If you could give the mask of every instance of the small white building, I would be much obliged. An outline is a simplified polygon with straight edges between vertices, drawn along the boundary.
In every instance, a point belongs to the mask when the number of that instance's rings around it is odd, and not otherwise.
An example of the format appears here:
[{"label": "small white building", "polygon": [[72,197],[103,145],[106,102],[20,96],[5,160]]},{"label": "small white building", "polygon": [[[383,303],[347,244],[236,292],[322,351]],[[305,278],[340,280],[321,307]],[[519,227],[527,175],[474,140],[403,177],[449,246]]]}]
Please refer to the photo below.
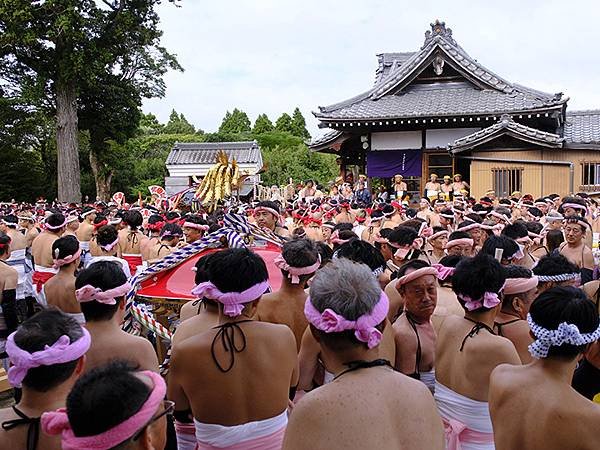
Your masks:
[{"label": "small white building", "polygon": [[[240,170],[240,174],[248,173],[255,174],[263,167],[263,160],[261,151],[257,141],[239,141],[241,142],[187,143],[176,143],[166,159],[166,167],[170,176],[165,178],[165,188],[168,195],[173,195],[193,185],[193,175],[199,179],[203,178],[217,161],[217,153],[222,150],[227,154],[230,161],[235,158]],[[243,196],[247,195],[253,190],[254,186],[260,183],[260,175],[254,175],[247,178],[242,186],[239,195]]]}]

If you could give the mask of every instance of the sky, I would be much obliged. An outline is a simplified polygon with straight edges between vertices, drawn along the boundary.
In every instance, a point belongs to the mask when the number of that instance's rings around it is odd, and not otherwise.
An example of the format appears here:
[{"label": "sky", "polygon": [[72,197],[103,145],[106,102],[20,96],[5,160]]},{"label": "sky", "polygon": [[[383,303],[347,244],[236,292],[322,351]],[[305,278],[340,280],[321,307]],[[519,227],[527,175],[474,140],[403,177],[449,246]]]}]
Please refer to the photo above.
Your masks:
[{"label": "sky", "polygon": [[159,7],[164,46],[177,56],[185,72],[171,72],[166,75],[167,92],[165,98],[145,100],[143,110],[156,114],[161,122],[166,122],[172,109],[184,114],[196,127],[208,132],[217,130],[226,111],[236,107],[245,111],[253,122],[258,115],[265,112],[273,122],[284,112],[290,113],[298,106],[307,120],[307,127],[313,137],[322,133],[312,112],[323,106],[347,99],[368,90],[373,85],[378,52],[418,51],[424,40],[424,33],[436,19],[445,21],[459,45],[486,67],[507,80],[550,93],[563,92],[569,97],[568,110],[600,109],[600,59],[598,55],[598,18],[600,14],[600,0],[505,0],[498,2],[475,0],[417,1],[395,0],[182,0],[180,9],[167,2]]}]

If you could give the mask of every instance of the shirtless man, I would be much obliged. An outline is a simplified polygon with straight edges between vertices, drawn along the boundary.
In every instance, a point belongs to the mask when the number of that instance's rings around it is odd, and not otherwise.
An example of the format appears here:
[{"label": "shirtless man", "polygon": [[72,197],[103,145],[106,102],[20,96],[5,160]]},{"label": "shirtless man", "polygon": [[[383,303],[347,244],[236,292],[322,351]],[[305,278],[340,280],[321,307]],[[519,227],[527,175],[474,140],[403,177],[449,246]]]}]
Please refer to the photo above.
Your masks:
[{"label": "shirtless man", "polygon": [[320,270],[313,279],[305,310],[308,319],[311,324],[310,329],[319,343],[335,375],[334,381],[306,394],[293,410],[283,446],[284,450],[324,449],[333,450],[355,448],[380,449],[440,450],[444,448],[442,426],[429,392],[422,384],[393,371],[390,362],[383,359],[378,348],[387,314],[388,301],[368,267],[338,258]]},{"label": "shirtless man", "polygon": [[458,301],[456,295],[452,289],[452,277],[456,267],[464,258],[460,256],[446,256],[439,261],[440,262],[433,265],[437,272],[438,283],[437,296],[437,304],[431,319],[437,335],[440,329],[442,324],[447,317],[452,316],[464,317],[464,309]]},{"label": "shirtless man", "polygon": [[304,306],[307,296],[306,290],[308,281],[319,268],[321,262],[316,244],[308,239],[295,239],[284,244],[281,255],[275,259],[275,265],[281,270],[283,277],[281,288],[277,291],[263,295],[258,307],[258,320],[286,325],[292,330],[295,338],[297,351],[299,352],[302,336],[308,324],[304,312]]},{"label": "shirtless man", "polygon": [[450,201],[454,190],[451,178],[448,174],[443,177],[443,182],[441,185],[441,191],[446,202]]},{"label": "shirtless man", "polygon": [[528,316],[528,322],[535,341],[529,348],[534,359],[532,363],[522,366],[499,365],[491,374],[489,394],[489,405],[495,433],[496,450],[526,449],[531,450],[555,450],[572,449],[591,450],[600,448],[600,435],[597,430],[600,419],[600,405],[592,402],[575,391],[571,386],[571,380],[579,359],[588,346],[600,338],[599,318],[595,307],[581,290],[571,287],[547,290],[535,300]]},{"label": "shirtless man", "polygon": [[17,301],[21,301],[32,298],[33,294],[33,290],[31,268],[31,262],[27,254],[27,248],[28,244],[27,239],[18,229],[18,218],[12,214],[4,217],[0,227],[0,231],[4,232],[11,238],[10,247],[10,256],[6,261],[10,266],[14,267],[18,274],[18,281],[16,293],[16,297]]},{"label": "shirtless man", "polygon": [[46,218],[43,232],[38,235],[34,240],[32,244],[32,254],[35,265],[35,269],[32,278],[36,297],[40,293],[43,285],[59,271],[53,267],[54,261],[53,262],[52,246],[55,240],[61,237],[65,229],[66,223],[65,217],[60,213],[53,213]]},{"label": "shirtless man", "polygon": [[368,224],[362,232],[360,236],[361,240],[374,244],[376,237],[378,236],[381,229],[381,223],[384,217],[382,212],[376,210],[371,213]]},{"label": "shirtless man", "polygon": [[22,211],[18,213],[18,221],[19,229],[25,236],[27,240],[27,248],[31,247],[31,244],[34,238],[39,234],[39,230],[36,226],[35,219],[34,215],[29,211]]},{"label": "shirtless man", "polygon": [[396,347],[396,356],[395,369],[413,378],[422,381],[433,393],[435,382],[434,362],[436,334],[431,319],[437,303],[437,270],[421,260],[413,260],[404,264],[398,271],[399,278],[396,283],[396,288],[402,298],[404,306],[404,311],[393,324]]},{"label": "shirtless man", "polygon": [[129,210],[122,221],[128,226],[120,231],[119,232],[119,245],[122,258],[128,262],[131,274],[134,275],[137,271],[138,266],[142,265],[141,247],[143,242],[147,239],[140,230],[143,223],[143,218],[140,212],[136,210]]},{"label": "shirtless man", "polygon": [[496,335],[493,330],[494,320],[501,306],[500,294],[505,281],[505,274],[500,264],[492,257],[486,254],[480,254],[474,258],[467,258],[459,263],[453,275],[453,289],[465,311],[464,317],[449,316],[443,321],[437,337],[435,357],[436,367],[435,397],[440,414],[445,423],[448,448],[458,448],[461,444],[463,450],[494,450],[494,436],[487,404],[490,374],[495,367],[503,363],[520,364],[519,356],[512,343],[507,339]]},{"label": "shirtless man", "polygon": [[98,251],[95,251],[96,255],[89,260],[84,267],[88,267],[92,264],[99,261],[108,261],[118,263],[121,267],[125,275],[128,279],[132,276],[128,262],[124,259],[119,257],[119,236],[116,228],[112,225],[105,225],[99,228],[95,237],[95,241],[98,247]]},{"label": "shirtless man", "polygon": [[462,191],[469,191],[470,189],[470,185],[466,182],[462,180],[462,175],[460,174],[455,174],[453,178],[452,186],[454,195],[462,195]]},{"label": "shirtless man", "polygon": [[591,233],[589,223],[581,217],[577,216],[570,216],[564,219],[563,230],[565,236],[566,242],[562,244],[559,248],[560,253],[566,257],[573,263],[579,267],[581,275],[581,283],[584,284],[593,279],[594,260],[592,252],[585,242],[586,233]]},{"label": "shirtless man", "polygon": [[83,209],[80,215],[82,221],[76,232],[77,237],[80,242],[80,247],[82,250],[82,261],[84,265],[88,262],[91,256],[90,253],[90,242],[95,231],[94,223],[97,213],[96,209],[86,205]]},{"label": "shirtless man", "polygon": [[41,297],[45,298],[47,305],[56,307],[76,320],[79,324],[85,324],[85,320],[75,296],[75,272],[79,266],[81,254],[80,244],[76,237],[68,235],[56,240],[53,244],[52,249],[54,260],[54,265],[59,269],[58,273],[45,284],[42,288]]},{"label": "shirtless man", "polygon": [[403,175],[398,174],[394,176],[393,190],[395,198],[396,199],[401,202],[406,195],[408,190],[407,185],[403,180]]},{"label": "shirtless man", "polygon": [[167,223],[162,228],[160,234],[160,241],[153,247],[147,250],[147,254],[148,258],[147,262],[151,264],[176,250],[183,234],[183,232],[180,226],[174,223]]},{"label": "shirtless man", "polygon": [[63,234],[63,236],[69,235],[77,237],[77,233],[76,233],[80,226],[79,217],[75,212],[71,212],[67,215],[66,220],[67,218],[67,223],[65,231]]},{"label": "shirtless man", "polygon": [[152,214],[148,219],[147,223],[145,227],[147,239],[143,241],[140,247],[142,253],[142,257],[143,261],[150,261],[149,252],[154,246],[160,242],[160,232],[162,228],[165,224],[163,217],[157,214]]},{"label": "shirtless man", "polygon": [[417,217],[422,219],[425,220],[429,225],[431,217],[433,214],[429,200],[425,198],[422,198],[419,203],[419,210],[417,213]]},{"label": "shirtless man", "polygon": [[424,197],[427,197],[431,201],[438,199],[438,195],[441,190],[441,186],[439,182],[438,183],[438,178],[437,174],[433,173],[430,176],[430,180],[425,185],[425,193]]},{"label": "shirtless man", "polygon": [[528,324],[527,325],[526,318],[530,308],[537,295],[537,289],[538,281],[537,277],[532,275],[531,271],[521,266],[513,265],[505,267],[507,279],[505,285],[502,306],[495,320],[494,328],[499,336],[503,336],[509,339],[515,347],[523,364],[531,363],[531,357],[528,351],[528,347],[532,341]]},{"label": "shirtless man", "polygon": [[321,242],[325,241],[322,230],[322,219],[320,213],[311,213],[310,216],[305,223],[304,228],[307,238],[312,240],[316,242]]},{"label": "shirtless man", "polygon": [[86,321],[86,327],[92,336],[92,345],[87,354],[86,371],[104,364],[111,360],[120,359],[131,361],[139,366],[139,370],[147,370],[158,371],[158,360],[154,349],[149,341],[143,338],[129,334],[120,328],[125,314],[125,296],[131,287],[120,265],[109,261],[100,261],[92,264],[78,274],[75,285],[77,302],[79,302]]},{"label": "shirtless man", "polygon": [[185,243],[190,244],[195,242],[202,238],[209,229],[208,223],[203,219],[199,216],[195,215],[191,215],[186,218],[182,228],[185,239]]},{"label": "shirtless man", "polygon": [[281,219],[278,204],[268,201],[263,201],[258,203],[254,211],[254,216],[256,223],[260,228],[264,228],[271,231],[275,234],[281,237],[286,238],[290,237],[289,231],[280,224]]},{"label": "shirtless man", "polygon": [[349,202],[345,200],[341,200],[339,207],[339,213],[335,217],[335,221],[337,224],[344,223],[348,223],[353,224],[356,219],[356,214],[351,211]]},{"label": "shirtless man", "polygon": [[[208,280],[196,286],[191,292],[201,298],[209,298],[220,303],[220,325],[203,333],[194,335],[173,346],[169,378],[168,397],[176,402],[175,411],[176,427],[180,449],[212,446],[226,449],[230,447],[272,449],[280,448],[287,421],[288,399],[293,398],[298,376],[296,348],[292,331],[286,326],[252,320],[261,297],[268,288],[268,273],[264,261],[250,250],[233,248],[210,254],[205,267]],[[268,379],[268,393],[263,389]]]},{"label": "shirtless man", "polygon": [[442,227],[433,227],[433,234],[427,238],[427,241],[429,249],[426,251],[429,261],[433,264],[437,263],[446,255],[445,251],[445,247],[448,240],[449,232]]},{"label": "shirtless man", "polygon": [[16,330],[19,323],[16,302],[16,291],[18,283],[18,271],[5,262],[11,255],[10,247],[11,239],[7,234],[0,234],[0,294],[1,292],[0,305],[4,319],[0,324],[0,354],[3,350],[5,341],[9,334]]},{"label": "shirtless man", "polygon": [[[90,337],[86,330],[71,318],[57,310],[43,310],[24,322],[13,335],[7,351],[14,365],[9,371],[8,376],[9,382],[14,386],[22,386],[22,397],[16,405],[0,410],[0,449],[21,449],[58,450],[62,448],[60,438],[42,433],[39,427],[39,419],[42,414],[65,406],[67,396],[83,369],[86,352],[90,345]],[[22,351],[31,360],[31,354],[44,354],[44,358],[32,368],[24,363],[26,359],[21,356],[17,357]],[[62,351],[46,350],[56,344],[62,339],[66,341],[59,344]]]}]

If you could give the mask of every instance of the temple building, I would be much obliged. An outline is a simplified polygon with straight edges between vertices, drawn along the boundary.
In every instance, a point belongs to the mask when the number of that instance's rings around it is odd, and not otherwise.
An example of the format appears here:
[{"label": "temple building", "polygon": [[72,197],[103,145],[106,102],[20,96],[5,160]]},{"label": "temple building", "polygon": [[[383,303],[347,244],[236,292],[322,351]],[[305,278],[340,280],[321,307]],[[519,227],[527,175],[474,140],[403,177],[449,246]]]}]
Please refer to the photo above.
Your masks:
[{"label": "temple building", "polygon": [[566,194],[579,191],[600,192],[600,111],[567,111],[568,98],[561,93],[551,94],[510,82],[489,70],[465,52],[452,36],[452,30],[437,20],[426,33],[423,46],[415,52],[379,54],[374,86],[362,94],[329,106],[320,107],[314,114],[322,127],[331,130],[310,143],[311,150],[339,155],[341,175],[348,181],[356,181],[358,174],[365,174],[370,178],[381,178],[387,185],[395,174],[402,174],[414,199],[422,194],[430,173],[435,173],[440,177],[460,173],[471,186],[471,195],[479,197],[492,188],[498,196],[509,196],[514,190],[538,196],[551,193]]}]

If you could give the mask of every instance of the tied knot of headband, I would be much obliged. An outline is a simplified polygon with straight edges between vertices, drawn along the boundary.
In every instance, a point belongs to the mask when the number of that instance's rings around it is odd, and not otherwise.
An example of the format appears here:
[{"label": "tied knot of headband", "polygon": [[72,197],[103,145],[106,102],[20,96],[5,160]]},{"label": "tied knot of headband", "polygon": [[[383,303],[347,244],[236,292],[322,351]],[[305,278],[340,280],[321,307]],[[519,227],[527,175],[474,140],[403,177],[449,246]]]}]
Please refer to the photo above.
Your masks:
[{"label": "tied knot of headband", "polygon": [[150,371],[141,371],[140,374],[150,379],[154,385],[150,394],[139,410],[126,420],[111,428],[99,434],[90,436],[76,436],[71,427],[66,409],[62,408],[55,411],[43,413],[41,417],[41,427],[46,434],[53,435],[61,435],[62,450],[97,450],[113,448],[132,437],[136,432],[148,425],[166,395],[166,384],[160,375]]},{"label": "tied knot of headband", "polygon": [[194,287],[191,292],[194,295],[199,298],[205,298],[219,302],[224,306],[223,311],[225,315],[232,317],[236,317],[241,314],[245,304],[260,298],[270,287],[268,281],[266,280],[256,284],[241,292],[222,292],[216,285],[209,281],[203,282]]},{"label": "tied knot of headband", "polygon": [[474,299],[467,295],[461,294],[457,294],[457,297],[464,302],[464,307],[469,311],[473,311],[478,309],[482,307],[489,309],[496,307],[501,301],[498,293],[486,291],[480,298]]},{"label": "tied knot of headband", "polygon": [[288,272],[288,276],[291,280],[291,284],[300,284],[300,276],[312,274],[318,270],[321,264],[321,258],[319,254],[317,260],[314,264],[308,266],[302,267],[298,267],[290,266],[281,254],[275,258],[274,262],[275,266],[284,271]]},{"label": "tied knot of headband", "polygon": [[101,245],[100,248],[107,252],[109,252],[119,243],[119,239],[117,236],[116,240],[106,245]]},{"label": "tied knot of headband", "polygon": [[29,369],[74,361],[86,353],[90,346],[91,342],[91,338],[89,333],[85,328],[81,328],[83,335],[73,343],[67,335],[60,336],[56,342],[50,346],[48,345],[42,350],[31,353],[20,348],[14,341],[14,337],[17,332],[12,333],[7,339],[6,346],[6,351],[12,364],[8,371],[8,380],[12,386],[19,386],[26,376]]},{"label": "tied knot of headband", "polygon": [[529,278],[512,278],[506,279],[504,290],[505,295],[513,295],[527,292],[534,289],[538,286],[539,280],[537,276],[533,276]]},{"label": "tied knot of headband", "polygon": [[551,347],[554,346],[560,346],[564,344],[569,344],[577,346],[585,345],[594,342],[600,338],[600,326],[594,331],[590,333],[580,333],[579,329],[576,325],[565,322],[560,323],[556,330],[549,330],[535,323],[530,314],[527,314],[527,321],[532,332],[536,339],[533,343],[529,345],[528,349],[533,358],[539,359],[546,358]]},{"label": "tied knot of headband", "polygon": [[341,239],[339,234],[339,230],[335,230],[331,235],[330,238],[330,242],[333,244],[342,245],[348,242],[353,239]]},{"label": "tied knot of headband", "polygon": [[443,281],[452,276],[454,273],[456,269],[453,267],[447,267],[441,264],[436,263],[431,266],[436,270],[438,279]]},{"label": "tied knot of headband", "polygon": [[325,309],[322,313],[317,310],[312,303],[309,296],[305,303],[304,313],[308,321],[316,328],[326,333],[333,333],[342,332],[348,330],[354,330],[355,337],[360,341],[366,343],[369,349],[376,347],[381,342],[382,333],[375,327],[386,319],[389,308],[389,300],[386,294],[382,290],[379,300],[374,306],[371,312],[360,316],[355,320],[349,320],[329,308]]},{"label": "tied knot of headband", "polygon": [[81,255],[82,250],[79,248],[74,254],[66,256],[67,257],[61,258],[54,258],[53,261],[53,268],[57,269],[63,266],[70,264],[79,258]]},{"label": "tied knot of headband", "polygon": [[132,286],[128,281],[125,284],[105,291],[101,289],[90,285],[86,285],[75,291],[75,295],[78,302],[83,303],[93,301],[109,305],[116,305],[116,298],[124,296],[130,291]]}]

